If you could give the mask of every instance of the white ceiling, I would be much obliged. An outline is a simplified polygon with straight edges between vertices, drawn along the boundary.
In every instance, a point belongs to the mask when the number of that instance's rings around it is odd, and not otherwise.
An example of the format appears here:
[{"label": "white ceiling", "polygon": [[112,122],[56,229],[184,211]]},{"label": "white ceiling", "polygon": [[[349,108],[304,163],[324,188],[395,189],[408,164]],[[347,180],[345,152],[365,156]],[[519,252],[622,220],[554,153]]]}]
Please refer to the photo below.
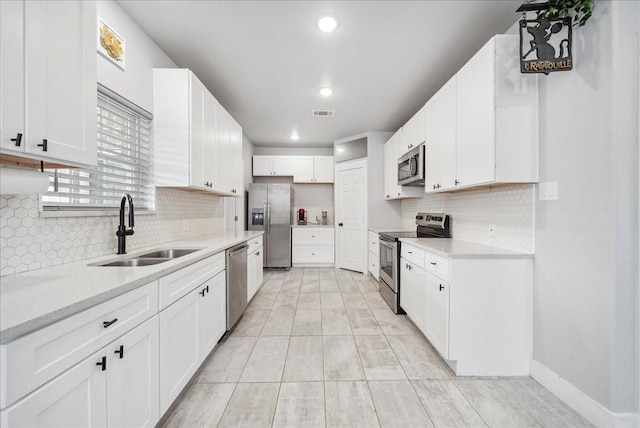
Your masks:
[{"label": "white ceiling", "polygon": [[[190,68],[241,125],[245,134],[256,146],[288,147],[328,147],[336,140],[367,131],[396,131],[492,36],[506,31],[519,17],[514,11],[523,0],[378,1],[216,1],[120,0],[119,4],[158,45],[181,67]],[[339,27],[332,33],[322,33],[314,23],[322,14],[332,14],[339,18]],[[334,118],[318,118],[311,115],[313,109],[335,109]],[[317,93],[323,85],[333,88],[334,94],[326,99]],[[301,139],[294,143],[289,137],[296,130]]]}]

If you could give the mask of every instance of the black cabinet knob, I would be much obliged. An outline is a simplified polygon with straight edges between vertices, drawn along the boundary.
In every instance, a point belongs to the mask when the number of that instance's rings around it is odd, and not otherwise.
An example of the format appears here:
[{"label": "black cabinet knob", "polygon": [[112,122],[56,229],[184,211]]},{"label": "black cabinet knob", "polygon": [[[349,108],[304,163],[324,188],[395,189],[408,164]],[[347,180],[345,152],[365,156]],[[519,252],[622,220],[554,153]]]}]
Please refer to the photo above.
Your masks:
[{"label": "black cabinet knob", "polygon": [[117,317],[110,321],[104,321],[103,323],[103,327],[106,328],[107,328],[118,321]]},{"label": "black cabinet knob", "polygon": [[342,227],[343,225],[343,223],[339,223],[338,226]]},{"label": "black cabinet knob", "polygon": [[41,144],[36,145],[42,148],[44,152],[48,151],[48,141],[47,139],[43,139]]},{"label": "black cabinet knob", "polygon": [[120,359],[122,359],[124,355],[124,346],[122,345],[120,345],[118,349],[113,352],[116,354],[118,354]]},{"label": "black cabinet knob", "polygon": [[106,361],[106,356],[103,356],[100,361],[96,363],[96,366],[100,366],[101,367],[101,371],[105,371],[106,369],[107,362]]},{"label": "black cabinet knob", "polygon": [[16,138],[9,139],[15,143],[15,146],[20,146],[21,144],[23,134],[19,133],[17,133]]}]

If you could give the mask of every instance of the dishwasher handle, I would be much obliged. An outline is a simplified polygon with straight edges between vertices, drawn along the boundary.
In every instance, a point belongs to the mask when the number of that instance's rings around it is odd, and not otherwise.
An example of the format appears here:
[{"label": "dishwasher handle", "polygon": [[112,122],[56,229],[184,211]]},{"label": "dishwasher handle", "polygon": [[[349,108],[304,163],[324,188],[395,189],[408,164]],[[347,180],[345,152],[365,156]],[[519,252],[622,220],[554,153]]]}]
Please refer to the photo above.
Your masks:
[{"label": "dishwasher handle", "polygon": [[237,253],[242,252],[246,252],[248,248],[248,245],[244,244],[246,245],[244,245],[237,247],[234,248],[229,251],[229,257],[234,257]]}]

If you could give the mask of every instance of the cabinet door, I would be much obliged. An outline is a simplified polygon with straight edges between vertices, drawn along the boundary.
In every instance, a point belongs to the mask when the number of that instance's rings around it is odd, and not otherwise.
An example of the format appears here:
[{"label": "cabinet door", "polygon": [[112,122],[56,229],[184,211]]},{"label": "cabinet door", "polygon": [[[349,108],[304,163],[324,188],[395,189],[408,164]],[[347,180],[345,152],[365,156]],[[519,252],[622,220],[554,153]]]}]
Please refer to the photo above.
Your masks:
[{"label": "cabinet door", "polygon": [[445,359],[448,358],[449,328],[449,284],[428,273],[425,276],[425,290],[424,299],[425,315],[423,332],[427,338],[434,347]]},{"label": "cabinet door", "polygon": [[23,138],[19,147],[12,139],[16,139],[18,134],[24,135],[25,131],[24,108],[24,18],[24,1],[0,1],[0,148],[20,152],[24,152],[25,142]]},{"label": "cabinet door", "polygon": [[294,177],[293,181],[297,183],[309,183],[314,182],[314,156],[297,156],[293,158],[294,171],[293,176]]},{"label": "cabinet door", "polygon": [[334,156],[315,156],[314,159],[314,181],[318,183],[334,183]]},{"label": "cabinet door", "polygon": [[107,379],[106,372],[96,365],[106,357],[104,350],[89,357],[20,401],[3,411],[0,425],[6,427],[107,427]]},{"label": "cabinet door", "polygon": [[217,116],[218,104],[217,100],[205,89],[204,95],[203,112],[203,132],[204,154],[201,161],[202,165],[203,185],[207,182],[211,183],[211,187],[207,186],[206,189],[210,190],[219,188],[217,172],[217,165],[219,157],[218,152]]},{"label": "cabinet door", "polygon": [[256,257],[256,262],[254,266],[255,271],[254,274],[254,295],[262,284],[263,280],[263,247],[260,247],[256,252],[255,259]]},{"label": "cabinet door", "polygon": [[231,180],[230,175],[231,166],[229,161],[231,157],[231,117],[221,105],[217,106],[218,146],[217,175],[217,187],[219,191],[230,192],[230,184]]},{"label": "cabinet door", "polygon": [[231,180],[228,191],[233,193],[234,195],[244,197],[244,175],[243,149],[242,147],[243,143],[242,130],[241,126],[229,115],[230,133],[230,157],[228,160],[231,170],[230,171],[230,176]]},{"label": "cabinet door", "polygon": [[401,286],[400,291],[400,305],[404,311],[408,314],[413,313],[413,306],[412,306],[414,295],[414,288],[413,279],[409,268],[409,264],[406,260],[401,258],[400,261],[401,264],[400,269]]},{"label": "cabinet door", "polygon": [[165,412],[182,390],[196,370],[199,364],[198,341],[198,288],[173,304],[160,313],[160,415]]},{"label": "cabinet door", "polygon": [[442,156],[441,152],[440,129],[440,116],[441,112],[439,94],[437,92],[425,105],[426,126],[425,157],[425,192],[429,193],[438,190],[438,185],[441,181],[441,160]]},{"label": "cabinet door", "polygon": [[425,291],[425,271],[415,265],[410,264],[411,276],[413,285],[412,294],[412,300],[411,304],[412,310],[410,317],[417,327],[422,330],[424,325],[425,313],[424,299]]},{"label": "cabinet door", "polygon": [[271,165],[271,156],[253,156],[253,169],[252,176],[267,176],[272,175],[273,171]]},{"label": "cabinet door", "polygon": [[208,190],[208,186],[204,183],[211,183],[205,176],[206,155],[205,152],[205,100],[207,92],[205,87],[194,74],[190,73],[190,171],[190,183],[192,186]]},{"label": "cabinet door", "polygon": [[159,326],[158,315],[149,320],[118,339],[107,347],[108,365],[107,371],[108,415],[108,425],[114,427],[153,427],[159,420]]},{"label": "cabinet door", "polygon": [[403,126],[402,143],[399,147],[398,158],[410,150],[425,142],[425,105]]},{"label": "cabinet door", "polygon": [[385,199],[389,200],[398,198],[401,194],[401,187],[397,185],[397,170],[398,162],[397,149],[398,139],[401,139],[401,131],[397,131],[384,145],[384,173],[385,195]]},{"label": "cabinet door", "polygon": [[196,289],[198,304],[198,336],[199,362],[203,362],[226,330],[226,294],[225,271],[208,280]]},{"label": "cabinet door", "polygon": [[453,188],[457,186],[456,182],[457,176],[456,155],[457,157],[457,111],[456,107],[457,103],[457,92],[456,75],[441,88],[438,94],[439,120],[439,178],[440,190]]},{"label": "cabinet door", "polygon": [[256,256],[257,250],[252,252],[247,255],[247,302],[249,302],[252,298],[255,293],[256,285],[255,286],[256,281],[255,274]]},{"label": "cabinet door", "polygon": [[272,168],[275,176],[292,176],[294,173],[293,161],[293,157],[285,156],[272,156]]},{"label": "cabinet door", "polygon": [[[92,2],[66,0],[62,1],[29,1],[24,3],[25,11],[25,109],[27,118],[26,141],[26,151],[38,156],[71,164],[96,165],[96,110],[97,100],[96,77],[96,3]],[[47,139],[47,150],[39,146]]]},{"label": "cabinet door", "polygon": [[494,79],[494,45],[493,40],[481,49],[457,74],[457,177],[461,186],[465,186],[493,181],[495,177],[495,116],[494,93],[495,84]]}]

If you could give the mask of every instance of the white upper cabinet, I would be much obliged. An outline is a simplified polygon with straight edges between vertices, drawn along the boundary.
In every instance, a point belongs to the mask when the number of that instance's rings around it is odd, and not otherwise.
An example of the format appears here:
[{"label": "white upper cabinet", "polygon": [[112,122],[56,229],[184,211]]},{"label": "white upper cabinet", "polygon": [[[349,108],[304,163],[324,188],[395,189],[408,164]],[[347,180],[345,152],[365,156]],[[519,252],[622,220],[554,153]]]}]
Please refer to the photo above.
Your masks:
[{"label": "white upper cabinet", "polygon": [[426,103],[426,135],[425,158],[425,188],[426,192],[451,189],[455,187],[456,174],[456,78],[455,75]]},{"label": "white upper cabinet", "polygon": [[519,73],[519,63],[513,59],[518,57],[518,35],[498,35],[493,38],[457,73],[456,162],[457,179],[456,188],[487,184],[502,183],[538,182],[538,89],[537,76]]},{"label": "white upper cabinet", "polygon": [[0,2],[1,31],[0,92],[0,149],[4,155],[19,156],[68,166],[90,166],[96,164],[96,122],[97,88],[96,72],[97,66],[95,41],[96,25],[96,2],[72,1],[24,2]]},{"label": "white upper cabinet", "polygon": [[398,144],[398,157],[402,156],[409,151],[424,143],[426,136],[425,134],[426,106],[423,106],[402,128],[402,142]]},{"label": "white upper cabinet", "polygon": [[294,158],[291,156],[279,156],[257,155],[253,157],[253,176],[294,176]]},{"label": "white upper cabinet", "polygon": [[241,194],[242,184],[242,129],[191,71],[187,69],[154,69],[154,124],[156,185],[164,187],[182,187],[205,191],[226,196],[235,196]]},{"label": "white upper cabinet", "polygon": [[405,186],[401,186],[397,184],[398,158],[403,146],[403,132],[404,128],[400,128],[384,145],[383,161],[384,163],[384,195],[386,200],[423,197],[423,187]]},{"label": "white upper cabinet", "polygon": [[293,179],[294,183],[333,183],[334,179],[334,160],[333,156],[296,156],[293,158],[294,170]]}]

